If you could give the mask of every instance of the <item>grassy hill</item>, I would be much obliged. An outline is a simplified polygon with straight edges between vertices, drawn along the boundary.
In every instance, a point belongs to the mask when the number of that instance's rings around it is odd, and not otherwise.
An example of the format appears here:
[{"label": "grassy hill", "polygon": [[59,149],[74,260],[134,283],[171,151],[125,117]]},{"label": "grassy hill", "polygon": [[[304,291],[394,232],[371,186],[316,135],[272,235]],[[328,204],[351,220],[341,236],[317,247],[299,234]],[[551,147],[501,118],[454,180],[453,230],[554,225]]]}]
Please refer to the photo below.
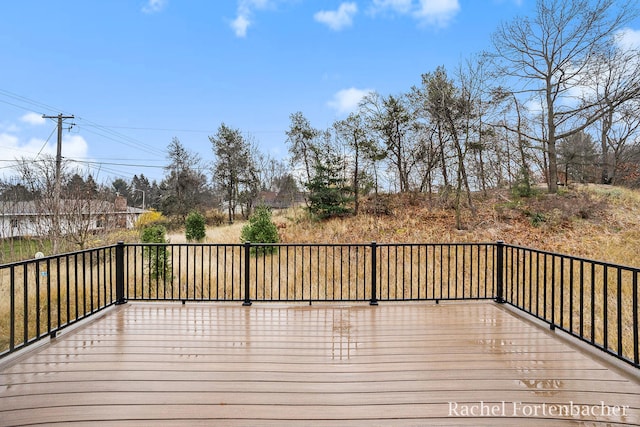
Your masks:
[{"label": "grassy hill", "polygon": [[528,198],[513,197],[508,191],[494,191],[486,195],[474,195],[475,213],[467,208],[463,212],[465,230],[456,230],[454,212],[451,202],[423,194],[410,194],[385,196],[381,199],[370,198],[363,203],[362,212],[356,217],[337,218],[321,222],[311,220],[301,211],[290,211],[276,215],[275,221],[285,225],[281,230],[282,241],[292,243],[311,242],[334,243],[368,242],[373,241],[384,243],[400,242],[423,243],[472,242],[493,242],[499,240],[514,244],[633,266],[640,266],[640,192],[617,187],[594,185],[575,185],[561,190],[559,194],[551,195],[542,190],[535,196]]},{"label": "grassy hill", "polygon": [[[640,192],[619,187],[574,184],[568,188],[562,188],[559,194],[551,195],[541,188],[535,196],[527,198],[514,197],[508,190],[493,190],[486,195],[474,194],[475,213],[466,207],[463,213],[464,230],[457,230],[455,226],[455,213],[451,201],[424,194],[383,195],[378,198],[370,197],[362,202],[361,212],[358,216],[319,221],[310,219],[303,208],[292,209],[274,214],[274,221],[280,225],[281,240],[285,243],[367,243],[373,241],[384,243],[404,242],[408,243],[493,242],[500,240],[513,244],[632,266],[640,266]],[[207,229],[206,242],[225,243],[239,242],[242,222]],[[184,232],[175,232],[168,236],[172,243],[184,242]]]}]

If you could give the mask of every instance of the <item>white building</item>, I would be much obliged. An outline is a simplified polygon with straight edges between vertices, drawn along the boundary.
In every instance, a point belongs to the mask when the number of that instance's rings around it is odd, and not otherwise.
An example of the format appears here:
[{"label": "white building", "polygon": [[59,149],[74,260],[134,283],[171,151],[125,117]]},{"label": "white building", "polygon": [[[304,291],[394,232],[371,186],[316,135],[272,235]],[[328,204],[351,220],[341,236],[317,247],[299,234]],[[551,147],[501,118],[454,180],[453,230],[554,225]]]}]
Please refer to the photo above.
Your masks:
[{"label": "white building", "polygon": [[83,233],[126,228],[131,229],[145,210],[127,206],[126,198],[118,196],[114,203],[100,200],[85,199],[79,200],[66,199],[58,201],[57,205],[51,200],[45,200],[10,202],[0,202],[0,238],[23,237],[34,237],[47,236],[52,228],[56,207],[59,211],[60,230],[62,235]]}]

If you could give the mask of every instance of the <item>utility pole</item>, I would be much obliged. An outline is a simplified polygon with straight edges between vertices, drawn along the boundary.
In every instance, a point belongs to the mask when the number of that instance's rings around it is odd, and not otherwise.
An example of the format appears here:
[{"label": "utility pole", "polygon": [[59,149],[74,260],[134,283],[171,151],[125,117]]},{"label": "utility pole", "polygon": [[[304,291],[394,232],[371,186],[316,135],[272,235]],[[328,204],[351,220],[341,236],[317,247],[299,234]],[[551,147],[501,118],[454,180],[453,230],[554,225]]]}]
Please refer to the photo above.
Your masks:
[{"label": "utility pole", "polygon": [[54,209],[52,221],[53,235],[54,233],[52,245],[53,254],[57,254],[58,250],[58,242],[60,235],[60,206],[61,184],[61,172],[62,150],[62,141],[63,121],[66,119],[73,119],[74,115],[64,115],[60,113],[56,116],[52,116],[42,115],[43,118],[57,119],[57,146],[56,163],[53,205]]}]

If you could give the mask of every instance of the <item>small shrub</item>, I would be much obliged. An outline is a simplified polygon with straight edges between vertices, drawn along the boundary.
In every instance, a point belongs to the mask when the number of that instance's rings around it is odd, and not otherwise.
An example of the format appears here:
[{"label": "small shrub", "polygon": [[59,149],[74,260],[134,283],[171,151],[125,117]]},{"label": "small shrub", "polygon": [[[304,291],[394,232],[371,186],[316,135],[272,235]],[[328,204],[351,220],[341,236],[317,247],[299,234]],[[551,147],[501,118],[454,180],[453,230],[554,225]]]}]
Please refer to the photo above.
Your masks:
[{"label": "small shrub", "polygon": [[529,218],[533,227],[538,227],[540,226],[547,221],[547,217],[543,213],[537,212],[526,212],[526,213]]},{"label": "small shrub", "polygon": [[162,213],[154,210],[149,210],[144,213],[140,216],[136,222],[135,227],[136,229],[141,230],[152,225],[157,224],[162,224],[166,223],[167,219]]},{"label": "small shrub", "polygon": [[[270,208],[263,206],[258,206],[249,218],[248,223],[241,229],[241,240],[244,242],[248,241],[252,243],[278,243],[280,240],[277,227],[272,218],[272,214]],[[252,253],[259,254],[273,253],[277,251],[277,246],[262,246],[252,248]]]},{"label": "small shrub", "polygon": [[185,232],[186,240],[189,242],[195,241],[196,242],[202,242],[206,236],[205,221],[205,217],[198,212],[194,211],[189,214],[186,219],[185,224]]},{"label": "small shrub", "polygon": [[518,176],[511,191],[513,196],[527,198],[535,196],[538,194],[538,190],[532,186],[531,179],[529,175],[526,171],[521,171]]},{"label": "small shrub", "polygon": [[[166,277],[172,275],[172,270],[167,250],[166,245],[153,245],[144,247],[144,256],[149,260],[150,274],[153,279],[158,279],[162,277]],[[166,228],[162,225],[157,224],[146,227],[142,230],[141,237],[142,243],[166,244]]]}]

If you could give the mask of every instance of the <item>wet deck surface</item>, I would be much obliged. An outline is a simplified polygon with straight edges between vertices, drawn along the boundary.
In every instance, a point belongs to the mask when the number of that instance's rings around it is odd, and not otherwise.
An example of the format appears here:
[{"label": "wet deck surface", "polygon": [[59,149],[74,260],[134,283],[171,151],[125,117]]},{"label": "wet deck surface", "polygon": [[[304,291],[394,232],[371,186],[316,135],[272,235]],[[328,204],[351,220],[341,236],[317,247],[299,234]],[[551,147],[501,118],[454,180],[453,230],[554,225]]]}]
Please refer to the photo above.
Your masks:
[{"label": "wet deck surface", "polygon": [[248,308],[234,305],[127,304],[114,309],[85,326],[61,336],[23,358],[0,367],[0,425],[76,424],[93,425],[234,425],[269,426],[308,425],[320,426],[379,425],[409,426],[428,425],[640,425],[640,384],[635,379],[555,337],[554,333],[519,318],[501,306],[489,303],[411,304],[383,304],[379,306],[290,306],[256,305]]}]

